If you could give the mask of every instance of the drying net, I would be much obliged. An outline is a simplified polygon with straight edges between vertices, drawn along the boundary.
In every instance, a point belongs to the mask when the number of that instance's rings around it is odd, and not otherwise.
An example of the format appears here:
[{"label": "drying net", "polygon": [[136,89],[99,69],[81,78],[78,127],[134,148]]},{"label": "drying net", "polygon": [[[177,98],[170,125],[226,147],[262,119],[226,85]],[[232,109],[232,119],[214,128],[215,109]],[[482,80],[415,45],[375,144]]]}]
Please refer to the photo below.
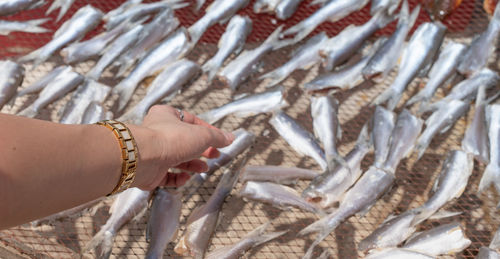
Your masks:
[{"label": "drying net", "polygon": [[[467,125],[472,119],[473,107],[468,114],[460,119],[447,133],[436,136],[422,158],[417,162],[415,154],[401,161],[396,172],[397,178],[392,190],[378,201],[364,217],[355,216],[344,222],[318,246],[315,252],[316,257],[325,249],[329,249],[335,258],[355,258],[359,256],[355,246],[392,213],[397,214],[420,205],[428,199],[428,194],[446,156],[450,150],[459,149]],[[247,233],[269,220],[274,220],[270,230],[290,230],[286,235],[250,250],[245,256],[251,258],[301,258],[316,236],[296,237],[297,232],[317,219],[315,215],[295,209],[281,210],[265,204],[243,200],[235,194],[242,184],[238,184],[224,204],[220,222],[212,238],[209,251],[236,242]],[[71,218],[65,218],[52,225],[43,225],[39,227],[24,225],[0,231],[0,243],[17,254],[33,258],[70,258],[79,257],[83,248],[109,217],[108,210],[113,200],[105,200],[96,205],[96,214],[83,213]],[[500,223],[496,207],[499,196],[491,189],[480,195],[475,193],[485,165],[476,163],[468,187],[459,199],[448,204],[444,209],[463,212],[458,216],[437,221],[429,220],[423,223],[418,230],[423,230],[455,220],[462,222],[467,236],[473,243],[458,255],[463,258],[474,258],[481,246],[487,246]],[[247,165],[271,165],[294,166],[319,170],[317,164],[311,159],[299,155],[275,132],[269,123],[270,113],[242,119],[229,115],[215,125],[228,131],[243,127],[257,135],[256,142],[249,151],[240,156],[238,160],[247,159]],[[234,95],[261,92],[266,90],[258,76],[285,63],[294,47],[289,47],[271,53],[265,57],[259,70],[234,93],[215,84],[207,84],[206,75],[201,76],[168,104],[198,114],[231,101]],[[340,102],[339,117],[343,130],[342,138],[338,146],[344,156],[353,146],[362,127],[372,116],[375,109],[368,104],[392,82],[397,71],[393,71],[383,83],[375,84],[366,82],[351,90],[339,92],[334,95]],[[482,1],[464,0],[457,10],[444,21],[449,29],[446,40],[469,43],[472,37],[485,29],[489,20],[482,8]],[[309,95],[302,90],[301,86],[315,77],[322,70],[317,66],[305,71],[296,71],[282,83],[287,92],[286,100],[290,104],[284,110],[308,130],[312,130]],[[283,23],[270,14],[254,14],[251,8],[253,2],[239,13],[248,16],[254,21],[252,32],[245,48],[252,48],[258,45],[281,23],[289,27],[313,13],[319,6],[309,6],[309,1],[303,1],[295,15]],[[120,230],[114,242],[112,257],[144,257],[148,244],[144,238],[149,211],[145,216],[137,222],[131,222]],[[0,55],[6,58],[19,56],[43,45],[51,39],[52,33],[36,34],[13,33],[0,37]],[[215,25],[207,31],[188,58],[201,64],[216,53],[219,37],[224,31],[225,25]],[[180,233],[184,230],[184,223],[192,210],[207,201],[214,190],[221,173],[219,169],[183,206]],[[317,28],[311,35],[325,30],[331,37],[350,24],[362,24],[369,20],[369,6],[335,23],[325,23]],[[54,14],[49,17],[53,19],[43,26],[54,31],[83,5],[90,4],[106,12],[120,5],[121,1],[77,0],[61,21],[56,23]],[[61,59],[57,57],[27,73],[23,87],[37,80],[61,63]],[[68,100],[68,95],[43,110],[37,118],[59,122],[59,112]],[[190,6],[175,12],[184,26],[189,26],[203,15],[203,10],[196,15]],[[45,17],[46,5],[42,8],[22,12],[6,19],[13,20],[27,20]],[[427,78],[413,80],[402,98],[404,102],[425,85]],[[13,107],[4,107],[2,113],[16,113],[35,99],[25,97],[18,99]],[[130,108],[142,98],[149,81],[141,84],[128,107]],[[114,71],[107,71],[100,81],[114,87],[118,81],[112,77]],[[75,66],[76,72],[85,73],[96,63],[92,60]],[[376,36],[391,34],[397,22],[393,22],[387,28],[377,32]],[[173,252],[174,241],[166,248],[165,257],[180,257]],[[367,155],[361,165],[366,170],[373,162],[373,155]],[[417,25],[430,19],[423,10],[417,21]],[[294,188],[301,191],[307,186],[308,182],[300,180]],[[85,37],[91,37],[103,30],[99,27]],[[438,89],[437,98],[441,98],[447,89]],[[87,253],[84,258],[94,258],[95,253]],[[494,69],[498,70],[496,62],[490,62]],[[417,1],[410,1],[410,7],[414,7]],[[202,10],[208,6],[208,0]]]}]

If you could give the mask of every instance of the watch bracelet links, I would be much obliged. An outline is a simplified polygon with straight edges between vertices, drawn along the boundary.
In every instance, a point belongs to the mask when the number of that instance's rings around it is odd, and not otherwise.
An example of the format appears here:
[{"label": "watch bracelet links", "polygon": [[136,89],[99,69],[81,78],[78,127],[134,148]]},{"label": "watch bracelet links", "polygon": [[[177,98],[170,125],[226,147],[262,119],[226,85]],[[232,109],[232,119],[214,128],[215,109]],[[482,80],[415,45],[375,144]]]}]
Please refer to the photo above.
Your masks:
[{"label": "watch bracelet links", "polygon": [[121,151],[122,161],[122,165],[120,178],[117,185],[115,187],[107,196],[109,196],[123,191],[129,188],[135,178],[136,170],[137,166],[138,150],[136,142],[127,126],[121,122],[114,120],[105,120],[95,123],[98,125],[104,126],[112,131],[119,143]]}]

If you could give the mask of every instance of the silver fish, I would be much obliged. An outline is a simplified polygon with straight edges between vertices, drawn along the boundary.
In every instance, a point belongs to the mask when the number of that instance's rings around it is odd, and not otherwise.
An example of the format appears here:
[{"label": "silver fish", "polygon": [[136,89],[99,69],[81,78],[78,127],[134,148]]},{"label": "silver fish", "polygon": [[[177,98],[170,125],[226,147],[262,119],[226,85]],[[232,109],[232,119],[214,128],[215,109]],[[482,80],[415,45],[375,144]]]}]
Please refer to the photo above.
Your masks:
[{"label": "silver fish", "polygon": [[87,77],[95,80],[99,79],[102,73],[116,58],[127,50],[134,45],[138,38],[144,27],[141,25],[136,25],[127,32],[116,38],[116,40],[107,47],[103,52],[104,53],[102,56],[92,69],[87,73]]},{"label": "silver fish", "polygon": [[322,213],[320,209],[314,205],[301,198],[300,194],[292,188],[287,186],[274,183],[270,182],[261,182],[247,181],[239,191],[239,196],[248,199],[270,204],[275,207],[280,208],[295,207],[307,211],[315,213]]},{"label": "silver fish", "polygon": [[215,190],[206,203],[199,207],[195,208],[187,220],[185,233],[177,244],[174,249],[175,252],[182,255],[190,255],[196,258],[203,258],[209,244],[212,235],[216,227],[221,209],[225,199],[231,192],[238,179],[240,170],[233,171],[228,168],[224,173]]},{"label": "silver fish", "polygon": [[270,13],[274,12],[277,6],[281,1],[282,0],[256,0],[253,6],[253,11],[256,13]]},{"label": "silver fish", "polygon": [[152,201],[150,217],[148,221],[147,230],[149,246],[145,258],[149,259],[162,258],[165,250],[169,242],[172,242],[177,234],[179,227],[179,222],[181,214],[182,203],[181,198],[181,193],[160,188],[158,188]]},{"label": "silver fish", "polygon": [[91,102],[103,103],[107,97],[111,89],[111,88],[107,86],[90,79],[91,80],[86,80],[84,84],[83,84],[76,90],[71,99],[65,106],[60,122],[64,124],[77,124],[81,123],[83,115]]},{"label": "silver fish", "polygon": [[224,23],[230,19],[233,15],[248,4],[249,0],[214,0],[205,10],[206,14],[198,20],[188,29],[190,38],[191,40],[190,44],[193,46],[197,43],[206,30],[217,23]]},{"label": "silver fish", "polygon": [[52,12],[59,8],[60,8],[59,13],[57,17],[56,22],[58,22],[66,13],[74,2],[76,0],[54,0],[50,7],[47,10],[45,14],[45,15],[49,15]]},{"label": "silver fish", "polygon": [[208,254],[205,258],[208,259],[237,259],[241,257],[245,252],[254,247],[260,245],[278,237],[286,233],[288,231],[282,231],[265,234],[265,230],[270,226],[270,221],[258,227],[246,235],[234,244],[220,248],[216,249]]},{"label": "silver fish", "polygon": [[299,232],[300,236],[315,232],[319,232],[318,236],[309,248],[303,258],[310,258],[315,247],[333,231],[340,223],[357,213],[369,209],[389,188],[392,184],[395,178],[394,174],[371,166],[370,169],[365,173],[360,178],[353,187],[346,192],[344,197],[339,206],[336,210],[330,214],[311,224]]},{"label": "silver fish", "polygon": [[30,105],[17,114],[19,115],[32,118],[36,116],[41,109],[42,109],[47,105],[62,97],[68,93],[79,85],[84,81],[84,77],[78,73],[71,71],[66,72],[68,73],[62,73],[60,74],[40,92],[39,97]]},{"label": "silver fish", "polygon": [[432,256],[445,255],[457,253],[461,252],[471,244],[471,240],[467,238],[460,224],[456,222],[439,226],[418,234],[408,240],[403,247],[404,248],[423,253]]},{"label": "silver fish", "polygon": [[377,248],[394,247],[398,245],[408,238],[416,229],[416,225],[431,217],[437,211],[447,203],[453,199],[460,197],[465,189],[469,178],[472,172],[473,164],[472,158],[463,151],[454,150],[449,153],[442,167],[439,178],[435,181],[431,197],[420,207],[405,212],[397,216],[390,217],[373,232],[359,243],[358,249],[362,251]]},{"label": "silver fish", "polygon": [[353,25],[347,27],[336,36],[328,40],[328,42],[321,46],[320,51],[321,56],[325,58],[324,66],[327,71],[331,71],[336,67],[342,64],[350,58],[355,53],[359,51],[366,40],[377,31],[385,26],[394,19],[385,12],[379,12],[372,17],[369,21],[362,25],[357,26]]},{"label": "silver fish", "polygon": [[208,111],[199,115],[201,119],[211,124],[216,122],[229,114],[234,114],[239,117],[246,117],[277,110],[287,105],[284,94],[284,90],[282,86],[273,90],[267,91],[242,98],[229,103],[217,108]]},{"label": "silver fish", "polygon": [[415,225],[412,224],[416,215],[415,210],[410,210],[396,216],[392,215],[387,218],[379,227],[368,236],[361,241],[358,245],[358,251],[366,251],[374,249],[386,248],[395,247],[402,242],[408,238],[416,230]]},{"label": "silver fish", "polygon": [[308,69],[320,62],[321,59],[318,52],[323,45],[327,42],[328,38],[325,32],[322,32],[309,39],[299,50],[294,53],[290,60],[283,65],[270,72],[267,73],[261,76],[260,79],[265,79],[267,78],[271,80],[270,82],[266,84],[268,87],[273,86],[279,83],[288,77],[293,72],[298,69]]},{"label": "silver fish", "polygon": [[[134,5],[120,13],[118,13],[112,16],[106,16],[106,20],[105,29],[109,30],[114,28],[125,21],[134,22],[139,20],[150,14],[159,12],[165,9],[171,8],[173,9],[180,8],[186,6],[185,4],[182,4],[182,0],[171,0],[167,1],[162,1],[150,3],[140,4]],[[180,6],[177,5],[181,2]]]},{"label": "silver fish", "polygon": [[295,34],[294,38],[292,43],[296,43],[303,39],[313,31],[318,26],[324,22],[328,20],[331,22],[335,22],[347,16],[352,13],[361,9],[368,3],[368,0],[331,0],[326,4],[310,16],[283,32],[283,35],[290,35]]},{"label": "silver fish", "polygon": [[36,6],[37,8],[39,4],[43,4],[45,2],[42,0],[2,0],[4,1],[0,1],[0,16],[4,16],[14,14],[21,11],[29,9],[31,9]]},{"label": "silver fish", "polygon": [[208,80],[211,81],[226,59],[234,52],[239,53],[244,46],[247,38],[252,29],[252,23],[251,19],[247,16],[243,16],[235,15],[229,22],[227,26],[226,30],[219,40],[218,45],[219,49],[215,55],[202,66],[203,71],[208,73]]},{"label": "silver fish", "polygon": [[275,9],[276,17],[281,20],[285,20],[291,17],[296,11],[299,5],[303,0],[281,0],[279,4],[277,5]]},{"label": "silver fish", "polygon": [[129,29],[127,22],[117,27],[112,30],[104,32],[88,40],[80,42],[75,42],[64,48],[60,51],[60,55],[62,56],[65,63],[70,64],[81,62],[89,59],[95,56],[98,56],[104,52],[104,50],[108,44],[125,31]]},{"label": "silver fish", "polygon": [[331,207],[337,202],[341,201],[344,194],[358,179],[362,173],[361,168],[361,162],[365,156],[370,150],[369,136],[366,127],[364,127],[361,132],[356,145],[347,155],[345,158],[347,166],[339,164],[333,170],[329,170],[319,175],[313,179],[307,188],[303,191],[302,195],[308,202],[317,204],[323,209]]},{"label": "silver fish", "polygon": [[113,92],[119,95],[118,106],[118,111],[123,110],[129,101],[138,85],[144,78],[153,74],[167,65],[183,57],[187,52],[188,42],[189,40],[185,29],[181,28],[162,42],[149,52],[126,78],[121,81],[118,85],[113,88]]},{"label": "silver fish", "polygon": [[383,45],[372,57],[366,66],[362,71],[363,76],[367,79],[371,79],[377,82],[382,82],[397,63],[403,49],[404,42],[409,32],[414,25],[420,11],[420,5],[417,5],[410,14],[409,9],[409,5],[407,0],[403,0],[403,4],[399,16],[398,24],[396,30],[391,36]]},{"label": "silver fish", "polygon": [[324,153],[314,138],[311,133],[306,130],[301,126],[293,119],[287,115],[283,111],[279,111],[274,113],[273,117],[271,118],[269,122],[274,128],[287,142],[294,150],[300,154],[312,157],[320,166],[322,170],[326,170],[327,166]]},{"label": "silver fish", "polygon": [[402,258],[409,259],[433,259],[436,257],[431,256],[415,251],[407,249],[401,248],[385,248],[387,249],[376,250],[372,253],[365,257],[365,259],[398,259]]},{"label": "silver fish", "polygon": [[481,247],[479,250],[479,252],[475,258],[478,259],[500,259],[500,254],[494,250],[490,248],[486,247]]},{"label": "silver fish", "polygon": [[452,100],[456,100],[473,99],[477,95],[477,91],[480,86],[484,86],[486,90],[497,85],[500,80],[500,76],[496,72],[486,68],[479,71],[473,75],[469,78],[461,82],[454,86],[448,95],[438,101],[428,105],[420,107],[419,112],[421,113],[438,109],[440,107],[445,103],[449,102]]},{"label": "silver fish", "polygon": [[50,20],[50,18],[43,18],[41,19],[37,19],[26,21],[12,21],[0,20],[0,35],[8,35],[12,32],[16,32],[37,33],[42,33],[49,32],[50,30],[46,28],[38,26]]},{"label": "silver fish", "polygon": [[475,109],[472,122],[467,128],[464,137],[462,141],[462,149],[467,152],[472,154],[480,161],[484,163],[488,163],[489,157],[488,132],[487,130],[485,110],[487,103],[485,99],[485,87],[480,87],[478,91],[476,100]]},{"label": "silver fish", "polygon": [[99,258],[109,258],[112,250],[114,239],[120,228],[133,218],[138,219],[141,217],[147,208],[150,192],[141,190],[137,188],[130,188],[118,194],[110,209],[111,216],[99,231],[85,247],[84,252],[87,252],[95,248],[99,248],[100,250]]},{"label": "silver fish", "polygon": [[430,67],[439,48],[444,38],[446,27],[438,22],[433,23],[425,23],[419,26],[412,36],[408,44],[407,49],[403,54],[399,72],[391,86],[376,98],[373,103],[377,105],[387,102],[387,108],[392,111],[398,104],[405,89],[417,75],[420,72],[428,67]]},{"label": "silver fish", "polygon": [[138,124],[142,122],[143,118],[151,106],[166,97],[173,97],[185,85],[199,74],[200,70],[199,65],[186,59],[182,59],[173,63],[163,70],[155,79],[152,84],[148,87],[146,95],[139,103],[124,114],[120,119],[132,122]]},{"label": "silver fish", "polygon": [[500,153],[498,145],[500,142],[500,105],[496,104],[486,106],[486,115],[488,126],[489,150],[489,157],[490,155],[489,163],[484,171],[478,187],[478,192],[482,192],[493,183],[496,189],[500,191]]},{"label": "silver fish", "polygon": [[395,172],[397,166],[402,158],[406,157],[412,153],[415,143],[415,141],[420,134],[423,124],[421,120],[411,114],[408,110],[404,109],[398,117],[394,128],[391,135],[390,147],[388,155],[386,160],[383,166],[383,169],[389,172]]},{"label": "silver fish", "polygon": [[320,75],[311,81],[305,84],[304,87],[308,92],[320,91],[324,90],[351,89],[359,85],[365,81],[365,80],[361,72],[370,60],[372,55],[378,50],[387,39],[386,37],[381,37],[374,43],[369,52],[371,52],[364,56],[358,61],[352,64],[348,64],[334,71],[330,72]]},{"label": "silver fish", "polygon": [[100,10],[95,8],[90,5],[81,8],[54,33],[53,38],[50,42],[38,49],[20,58],[19,61],[24,62],[34,60],[33,68],[44,62],[52,56],[56,52],[68,44],[84,37],[86,33],[94,29],[100,22],[103,14]]},{"label": "silver fish", "polygon": [[400,3],[400,0],[372,0],[371,3],[370,14],[373,16],[377,13],[381,11],[386,12],[390,15],[392,15],[396,10]]},{"label": "silver fish", "polygon": [[82,118],[81,124],[92,124],[99,121],[113,119],[113,114],[105,109],[100,103],[96,102],[91,102],[88,106],[83,115]]},{"label": "silver fish", "polygon": [[271,34],[268,37],[261,45],[251,50],[246,50],[241,53],[233,60],[224,67],[217,75],[217,79],[225,85],[235,91],[241,82],[245,81],[248,76],[256,69],[254,69],[257,64],[261,59],[275,48],[277,47],[279,39],[279,35],[282,29],[282,26],[280,26]]},{"label": "silver fish", "polygon": [[495,49],[495,42],[499,35],[500,31],[500,8],[498,3],[495,8],[494,14],[486,30],[473,40],[466,52],[461,62],[458,67],[459,72],[468,76],[473,74],[483,68],[487,66],[488,59],[493,53]]},{"label": "silver fish", "polygon": [[55,68],[47,74],[40,79],[34,82],[34,83],[18,92],[16,96],[19,97],[24,95],[29,94],[35,93],[40,91],[55,79],[59,74],[63,73],[67,73],[73,70],[70,66],[68,66],[62,65]]},{"label": "silver fish", "polygon": [[319,175],[319,173],[312,170],[294,167],[267,166],[246,166],[241,173],[240,182],[254,181],[263,182],[261,181],[270,182],[274,182],[280,184],[291,184],[297,182],[297,180],[311,180],[315,177]]},{"label": "silver fish", "polygon": [[129,68],[133,66],[136,60],[140,60],[143,56],[147,54],[147,50],[151,49],[156,44],[173,32],[180,24],[179,20],[175,17],[174,12],[171,8],[167,8],[157,14],[151,22],[145,25],[135,44],[130,50],[120,56],[120,58],[114,63],[119,66],[119,70],[116,76],[122,76]]},{"label": "silver fish", "polygon": [[251,147],[255,140],[256,136],[252,133],[241,128],[231,132],[235,135],[235,139],[229,146],[219,149],[220,154],[219,158],[209,159],[206,162],[208,167],[207,171],[202,173],[193,175],[190,179],[185,185],[188,190],[188,194],[186,196],[186,200],[190,198],[195,191],[201,186],[208,177],[210,175],[218,169],[227,165],[236,157],[242,153],[246,150]]},{"label": "silver fish", "polygon": [[124,2],[118,7],[110,11],[103,16],[103,21],[108,21],[112,17],[120,14],[136,6],[142,2],[142,0],[127,0]]},{"label": "silver fish", "polygon": [[333,231],[341,223],[348,218],[357,213],[365,214],[380,197],[391,187],[395,177],[395,170],[401,158],[409,154],[417,137],[422,125],[421,121],[410,113],[408,110],[404,109],[398,117],[395,128],[392,133],[391,147],[389,153],[389,157],[384,165],[384,169],[377,168],[372,166],[361,177],[345,194],[337,209],[325,217],[311,224],[299,232],[299,236],[315,232],[320,232],[305,254],[304,258],[310,258],[315,247]]},{"label": "silver fish", "polygon": [[329,170],[333,170],[337,164],[347,166],[346,162],[339,153],[336,145],[336,141],[341,139],[342,133],[341,126],[338,117],[338,108],[339,104],[337,100],[329,94],[325,96],[315,97],[311,97],[311,115],[313,119],[313,130],[316,137],[320,140],[324,147],[326,160]]},{"label": "silver fish", "polygon": [[420,91],[417,95],[413,96],[406,104],[409,105],[419,102],[427,103],[431,99],[438,88],[447,82],[451,81],[456,74],[456,69],[458,65],[461,60],[466,49],[465,45],[459,43],[449,42],[444,48],[441,52],[437,60],[432,67],[429,73],[429,80],[426,85],[424,89]]},{"label": "silver fish", "polygon": [[12,61],[6,60],[0,62],[0,70],[3,75],[0,79],[0,109],[13,98],[15,97],[17,89],[21,85],[24,78],[25,70],[22,66]]},{"label": "silver fish", "polygon": [[444,104],[427,119],[425,123],[426,124],[426,128],[421,135],[417,141],[416,147],[415,149],[418,154],[418,158],[421,158],[433,138],[438,132],[443,133],[449,130],[459,118],[463,116],[467,111],[469,107],[469,103],[458,100],[453,100],[448,103]]},{"label": "silver fish", "polygon": [[382,168],[383,164],[386,160],[389,153],[390,143],[390,137],[395,125],[395,120],[396,116],[394,112],[389,111],[381,106],[376,106],[374,115],[371,121],[372,132],[371,137],[374,147],[374,167]]},{"label": "silver fish", "polygon": [[77,206],[51,215],[40,219],[35,220],[29,223],[34,227],[44,224],[51,224],[55,223],[55,221],[65,218],[69,218],[74,217],[80,215],[89,211],[91,215],[94,215],[96,211],[94,206],[102,200],[102,198],[99,198]]}]

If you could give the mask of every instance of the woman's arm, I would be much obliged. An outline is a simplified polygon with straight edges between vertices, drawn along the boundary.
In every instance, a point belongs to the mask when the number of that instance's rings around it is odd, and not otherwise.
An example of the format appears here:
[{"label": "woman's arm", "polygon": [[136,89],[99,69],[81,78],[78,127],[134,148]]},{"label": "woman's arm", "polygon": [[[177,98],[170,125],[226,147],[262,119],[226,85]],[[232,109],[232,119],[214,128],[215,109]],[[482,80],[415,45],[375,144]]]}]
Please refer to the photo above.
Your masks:
[{"label": "woman's arm", "polygon": [[[121,156],[118,142],[110,129],[97,125],[66,125],[8,115],[0,114],[0,229],[20,224],[70,208],[108,194],[117,185],[121,172]],[[206,164],[198,158],[202,155],[208,157],[218,156],[218,152],[212,147],[222,147],[231,143],[234,137],[208,125],[189,113],[185,113],[184,123],[180,121],[176,110],[167,106],[154,106],[146,117],[142,126],[128,125],[137,143],[139,154],[136,177],[133,186],[150,190],[159,185],[182,185],[188,178],[187,174],[174,175],[166,173],[170,167],[176,167],[189,171],[200,172],[206,168]]]}]

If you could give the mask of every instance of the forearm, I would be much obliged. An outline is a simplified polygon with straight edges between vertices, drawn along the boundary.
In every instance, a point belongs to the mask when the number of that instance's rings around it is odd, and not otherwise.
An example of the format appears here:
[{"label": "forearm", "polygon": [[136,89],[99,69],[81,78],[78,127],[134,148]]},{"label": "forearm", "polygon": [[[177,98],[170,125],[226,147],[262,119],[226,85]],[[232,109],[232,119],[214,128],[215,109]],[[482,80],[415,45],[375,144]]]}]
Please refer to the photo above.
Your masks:
[{"label": "forearm", "polygon": [[[115,187],[121,174],[121,155],[117,140],[109,129],[96,125],[65,125],[0,114],[0,229],[22,223],[66,209],[70,208],[105,195]],[[141,129],[137,128],[132,131],[138,142],[143,143],[148,134],[142,134]],[[139,176],[138,180],[144,180]]]}]

